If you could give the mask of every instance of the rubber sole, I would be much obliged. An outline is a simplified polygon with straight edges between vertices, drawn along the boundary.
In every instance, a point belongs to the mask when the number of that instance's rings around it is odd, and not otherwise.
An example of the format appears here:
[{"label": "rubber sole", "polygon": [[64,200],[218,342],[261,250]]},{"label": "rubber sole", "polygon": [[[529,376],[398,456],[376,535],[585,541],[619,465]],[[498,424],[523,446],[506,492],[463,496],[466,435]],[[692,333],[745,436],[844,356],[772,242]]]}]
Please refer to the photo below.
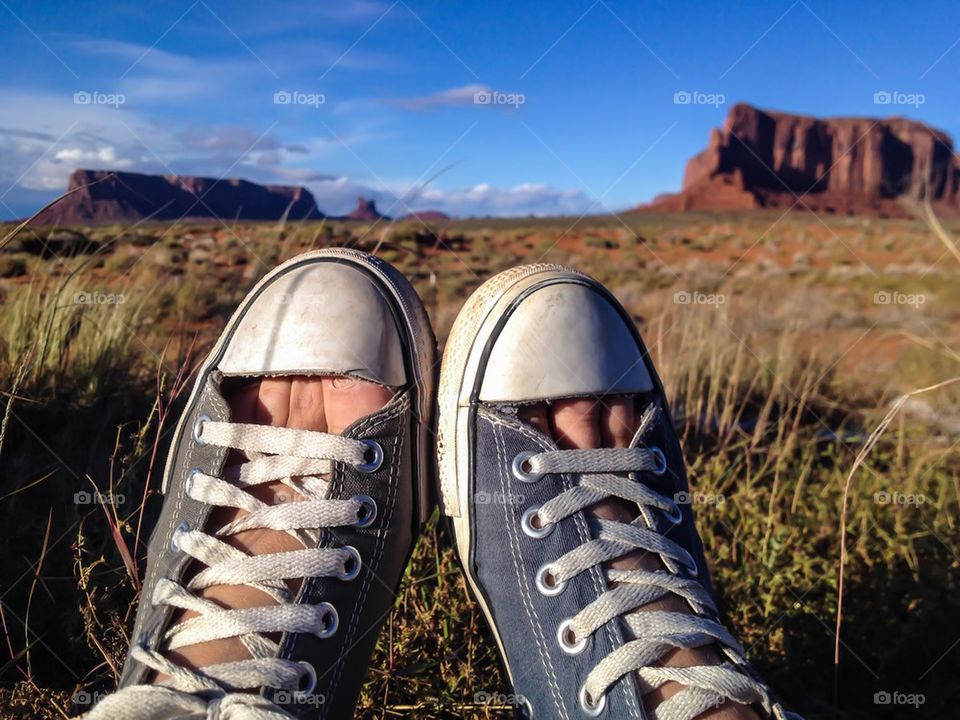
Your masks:
[{"label": "rubber sole", "polygon": [[479,374],[488,345],[504,315],[515,299],[529,287],[551,277],[567,277],[592,282],[588,277],[567,267],[551,264],[536,264],[509,269],[487,280],[467,300],[454,322],[444,352],[440,375],[438,398],[438,464],[441,512],[446,517],[470,592],[480,606],[495,638],[503,665],[513,684],[513,675],[495,619],[474,571],[471,554],[472,532],[470,509],[470,495],[472,491],[472,432],[476,398],[479,391]]}]

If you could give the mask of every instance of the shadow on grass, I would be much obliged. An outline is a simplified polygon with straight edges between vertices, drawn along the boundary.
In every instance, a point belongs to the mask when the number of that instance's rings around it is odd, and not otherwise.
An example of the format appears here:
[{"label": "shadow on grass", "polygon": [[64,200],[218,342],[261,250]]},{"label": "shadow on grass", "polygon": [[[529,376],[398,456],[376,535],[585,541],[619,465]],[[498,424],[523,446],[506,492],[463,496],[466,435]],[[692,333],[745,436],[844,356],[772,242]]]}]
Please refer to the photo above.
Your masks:
[{"label": "shadow on grass", "polygon": [[8,696],[0,702],[14,717],[22,709],[24,717],[59,717],[52,705],[71,711],[72,699],[79,691],[110,687],[113,681],[113,669],[124,658],[137,592],[105,513],[116,514],[120,536],[143,573],[146,544],[160,505],[158,488],[170,432],[160,440],[138,549],[133,547],[156,430],[156,415],[152,412],[155,390],[133,380],[120,378],[100,400],[80,408],[65,397],[58,398],[55,405],[15,402],[0,462],[4,488],[0,499],[0,519],[5,535],[5,560],[0,566],[0,606],[3,612],[4,647],[11,657],[0,668],[0,692]]}]

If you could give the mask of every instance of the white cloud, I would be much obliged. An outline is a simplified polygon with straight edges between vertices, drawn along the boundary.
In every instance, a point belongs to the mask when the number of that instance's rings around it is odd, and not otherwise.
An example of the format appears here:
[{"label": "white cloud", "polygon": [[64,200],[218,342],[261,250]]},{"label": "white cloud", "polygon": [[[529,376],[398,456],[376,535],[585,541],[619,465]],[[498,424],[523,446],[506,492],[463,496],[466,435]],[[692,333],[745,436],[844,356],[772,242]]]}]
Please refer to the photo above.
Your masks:
[{"label": "white cloud", "polygon": [[485,184],[480,184],[471,188],[451,191],[425,190],[421,205],[441,205],[450,215],[499,216],[537,215],[542,216],[580,214],[594,208],[594,203],[581,190],[560,189],[540,184],[521,184],[508,188],[496,187]]},{"label": "white cloud", "polygon": [[219,126],[204,128],[193,128],[177,133],[177,138],[186,149],[204,152],[219,152],[242,153],[250,151],[274,151],[280,148],[280,143],[272,136],[264,136],[254,132],[248,128],[237,126]]},{"label": "white cloud", "polygon": [[469,188],[448,190],[432,187],[421,190],[415,185],[401,183],[388,188],[373,187],[362,180],[343,177],[328,177],[319,179],[306,178],[302,180],[316,197],[318,207],[328,214],[341,215],[353,209],[359,196],[375,200],[380,212],[395,217],[407,214],[412,211],[439,210],[452,216],[467,217],[491,217],[577,215],[590,211],[599,213],[603,209],[579,190],[565,190],[539,184],[522,184],[507,188],[498,187],[487,184],[479,184]]},{"label": "white cloud", "polygon": [[478,110],[497,109],[507,111],[515,111],[526,103],[526,95],[518,92],[496,89],[484,84],[476,83],[443,90],[431,94],[390,100],[386,102],[407,110],[416,111],[431,110],[446,107],[472,107]]},{"label": "white cloud", "polygon": [[72,47],[102,63],[101,87],[78,88],[90,91],[123,92],[130,102],[143,105],[168,104],[173,101],[201,102],[235,107],[239,101],[271,103],[274,91],[282,90],[320,93],[324,90],[317,86],[333,67],[342,70],[378,71],[395,71],[402,67],[403,59],[383,53],[356,48],[318,39],[296,43],[288,37],[278,37],[276,41],[265,42],[257,54],[243,51],[230,55],[195,56],[170,52],[159,47],[107,39],[87,37],[72,41]]},{"label": "white cloud", "polygon": [[398,99],[392,103],[409,110],[426,110],[443,107],[467,106],[476,104],[475,98],[486,93],[490,94],[491,90],[488,86],[481,84],[469,84],[462,86],[440,91],[432,94]]},{"label": "white cloud", "polygon": [[428,188],[423,192],[420,204],[425,205],[441,204],[447,213],[454,215],[500,216],[535,215],[562,215],[579,214],[590,210],[597,211],[595,203],[580,190],[554,188],[543,184],[521,184],[508,188],[495,187],[487,184],[479,184],[465,190],[445,191]]},{"label": "white cloud", "polygon": [[[350,212],[360,195],[376,200],[381,211],[397,217],[413,210],[437,209],[456,216],[497,216],[577,214],[591,209],[591,200],[580,191],[559,189],[543,184],[520,184],[509,188],[484,184],[458,189],[443,189],[433,185],[419,191],[415,182],[408,180],[391,181],[387,187],[371,178],[356,178],[321,172],[315,164],[341,146],[339,140],[317,137],[295,138],[296,143],[286,143],[272,134],[263,138],[246,127],[202,126],[181,127],[153,120],[134,107],[74,106],[72,94],[38,93],[0,89],[5,101],[4,127],[0,129],[0,205],[1,215],[27,214],[66,189],[70,173],[77,168],[120,169],[157,174],[178,173],[191,175],[239,177],[262,183],[305,184],[315,194],[319,208],[330,215]],[[343,137],[351,147],[371,137],[362,129]]]},{"label": "white cloud", "polygon": [[247,128],[215,126],[184,128],[154,121],[134,109],[74,104],[72,94],[39,93],[0,89],[5,101],[5,127],[0,130],[0,199],[10,194],[15,186],[23,190],[64,190],[71,171],[79,168],[104,169],[125,169],[154,173],[175,172],[218,176],[224,173],[250,176],[254,181],[274,179],[277,174],[261,169],[284,164],[294,155],[300,161],[309,156],[301,146],[288,151],[273,135],[261,137]]},{"label": "white cloud", "polygon": [[94,162],[100,164],[105,164],[110,167],[122,169],[130,167],[133,163],[129,158],[118,158],[115,147],[107,145],[92,149],[88,149],[76,147],[65,148],[58,150],[54,156],[57,160],[72,164],[88,162]]},{"label": "white cloud", "polygon": [[92,91],[124,93],[129,101],[142,104],[208,100],[228,96],[247,85],[253,77],[267,82],[272,80],[267,71],[253,56],[240,56],[232,58],[197,58],[169,52],[156,47],[100,38],[84,38],[72,42],[73,46],[89,56],[112,61],[114,73],[105,73],[103,83],[113,87],[90,87],[77,89]]}]

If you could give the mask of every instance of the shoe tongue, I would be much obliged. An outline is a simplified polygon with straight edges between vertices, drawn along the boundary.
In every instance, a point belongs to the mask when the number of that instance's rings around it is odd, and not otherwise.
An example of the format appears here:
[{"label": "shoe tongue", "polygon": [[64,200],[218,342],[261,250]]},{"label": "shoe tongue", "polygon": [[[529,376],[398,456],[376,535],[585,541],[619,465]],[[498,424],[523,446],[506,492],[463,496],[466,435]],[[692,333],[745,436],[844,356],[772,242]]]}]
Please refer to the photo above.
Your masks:
[{"label": "shoe tongue", "polygon": [[641,445],[641,441],[651,430],[659,418],[660,411],[658,405],[654,404],[647,407],[644,411],[637,429],[629,445],[630,448],[635,448]]},{"label": "shoe tongue", "polygon": [[[657,445],[655,429],[662,413],[659,405],[651,404],[643,412],[637,429],[628,447],[633,448],[644,446],[652,447]],[[679,489],[675,475],[668,466],[667,471],[659,475],[652,473],[637,474],[636,479],[650,489],[672,499]]]}]

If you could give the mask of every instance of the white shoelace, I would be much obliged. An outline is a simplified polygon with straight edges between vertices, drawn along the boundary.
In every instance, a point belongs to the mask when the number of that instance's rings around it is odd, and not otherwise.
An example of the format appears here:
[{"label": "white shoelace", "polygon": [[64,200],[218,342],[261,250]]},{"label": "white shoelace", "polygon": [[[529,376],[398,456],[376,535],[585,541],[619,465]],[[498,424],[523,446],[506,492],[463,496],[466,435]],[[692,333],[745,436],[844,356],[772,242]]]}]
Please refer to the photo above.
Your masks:
[{"label": "white shoelace", "polygon": [[[194,671],[178,665],[159,652],[138,642],[131,647],[132,658],[168,678],[161,684],[128,686],[105,698],[85,717],[95,720],[111,720],[182,717],[212,720],[270,720],[292,716],[254,691],[263,686],[309,695],[316,681],[315,670],[307,663],[277,658],[278,644],[267,633],[309,633],[323,639],[336,632],[339,617],[331,604],[297,605],[285,580],[309,577],[334,577],[349,581],[359,574],[362,559],[354,548],[316,548],[320,529],[372,523],[377,507],[370,498],[328,499],[329,482],[319,476],[329,474],[335,461],[372,471],[383,460],[379,444],[314,431],[205,420],[198,441],[243,452],[250,460],[225,472],[223,478],[192,471],[186,481],[185,494],[210,506],[245,510],[248,514],[211,534],[181,525],[175,532],[170,546],[207,566],[184,585],[161,578],[149,602],[195,612],[197,616],[174,625],[163,634],[159,644],[164,652],[216,639],[239,637],[252,658],[212,665]],[[301,541],[303,549],[249,557],[221,539],[242,531],[261,528],[284,531]],[[268,594],[277,605],[228,610],[193,593],[213,585],[246,585]],[[278,480],[306,499],[270,505],[245,492],[244,488]]]},{"label": "white shoelace", "polygon": [[[638,550],[659,554],[668,571],[606,569],[605,575],[612,587],[557,628],[557,641],[565,652],[574,655],[582,651],[596,631],[614,618],[622,618],[634,637],[611,652],[590,671],[580,691],[579,703],[588,715],[599,715],[606,703],[606,692],[625,674],[637,672],[640,691],[644,695],[672,680],[687,687],[658,705],[650,714],[651,720],[690,720],[727,700],[747,705],[758,704],[771,714],[773,703],[768,689],[737,666],[746,666],[742,648],[724,626],[713,620],[718,610],[701,582],[677,574],[682,565],[696,575],[696,563],[687,550],[660,533],[681,520],[678,505],[634,479],[641,472],[660,474],[666,469],[663,455],[657,448],[637,447],[621,449],[563,450],[522,454],[514,464],[515,470],[532,482],[545,474],[563,473],[579,476],[579,483],[526,514],[523,530],[534,537],[546,535],[559,522],[600,501],[616,497],[636,504],[641,513],[630,523],[594,518],[587,520],[593,538],[539,569],[536,585],[545,596],[558,594],[569,580],[591,568]],[[694,648],[718,643],[726,647],[736,660],[714,665],[687,667],[657,667],[657,661],[674,648]],[[636,609],[673,593],[687,601],[696,614]],[[655,411],[647,411],[640,426],[648,429],[655,420]]]}]

